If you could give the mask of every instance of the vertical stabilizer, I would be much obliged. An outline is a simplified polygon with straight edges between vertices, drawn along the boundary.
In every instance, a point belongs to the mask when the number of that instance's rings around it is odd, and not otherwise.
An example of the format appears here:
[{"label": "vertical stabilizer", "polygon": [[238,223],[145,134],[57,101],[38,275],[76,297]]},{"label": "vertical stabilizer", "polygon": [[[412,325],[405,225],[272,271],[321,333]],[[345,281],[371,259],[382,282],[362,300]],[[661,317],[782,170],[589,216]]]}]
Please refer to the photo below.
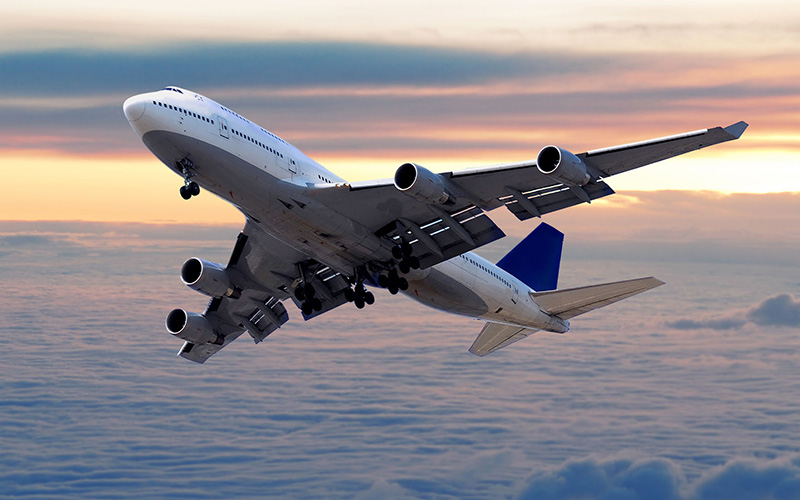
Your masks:
[{"label": "vertical stabilizer", "polygon": [[542,223],[534,230],[497,263],[497,266],[513,275],[537,292],[555,290],[557,285],[564,234],[546,223]]}]

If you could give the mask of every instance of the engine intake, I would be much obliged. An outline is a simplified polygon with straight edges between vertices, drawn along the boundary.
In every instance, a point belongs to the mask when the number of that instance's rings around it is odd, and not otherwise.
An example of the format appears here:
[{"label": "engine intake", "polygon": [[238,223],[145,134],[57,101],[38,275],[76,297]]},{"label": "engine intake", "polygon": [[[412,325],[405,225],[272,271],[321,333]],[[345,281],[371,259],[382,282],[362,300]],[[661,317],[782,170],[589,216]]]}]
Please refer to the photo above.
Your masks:
[{"label": "engine intake", "polygon": [[540,172],[561,183],[572,186],[582,186],[588,183],[591,178],[585,163],[576,156],[570,152],[561,148],[551,145],[543,148],[539,153],[537,157],[537,167]]},{"label": "engine intake", "polygon": [[202,315],[195,313],[187,312],[181,309],[175,309],[168,314],[165,325],[169,333],[178,338],[197,344],[203,344],[210,343],[221,345],[224,343],[224,338],[215,332],[210,322]]},{"label": "engine intake", "polygon": [[398,190],[407,195],[429,204],[436,204],[451,205],[455,204],[456,198],[453,194],[454,190],[450,185],[448,179],[438,174],[436,174],[414,163],[405,163],[396,170],[394,178],[394,185]]},{"label": "engine intake", "polygon": [[192,257],[185,262],[181,269],[181,278],[184,283],[192,289],[212,297],[220,297],[225,296],[234,298],[238,297],[240,292],[232,284],[230,278],[226,269],[219,264],[213,263],[200,258]]}]

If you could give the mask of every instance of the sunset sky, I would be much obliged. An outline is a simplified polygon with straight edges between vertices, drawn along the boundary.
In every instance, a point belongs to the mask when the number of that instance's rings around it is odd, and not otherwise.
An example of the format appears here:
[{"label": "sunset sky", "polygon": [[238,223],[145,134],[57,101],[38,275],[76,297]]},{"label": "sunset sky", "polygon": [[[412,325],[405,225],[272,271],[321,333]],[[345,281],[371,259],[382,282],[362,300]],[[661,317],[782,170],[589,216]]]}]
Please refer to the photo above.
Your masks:
[{"label": "sunset sky", "polygon": [[0,107],[0,160],[6,180],[0,188],[0,212],[6,220],[240,221],[235,211],[206,195],[185,203],[176,193],[181,181],[153,158],[126,123],[120,107],[125,97],[171,84],[189,88],[218,100],[288,140],[324,165],[351,180],[390,177],[397,165],[411,160],[438,171],[533,158],[542,146],[554,143],[576,152],[745,120],[751,124],[742,140],[612,179],[616,190],[694,189],[758,193],[800,190],[800,177],[796,168],[800,108],[799,17],[787,2],[673,2],[666,4],[615,2],[527,2],[503,0],[491,3],[429,2],[305,2],[242,4],[144,1],[122,7],[104,2],[8,2],[0,7]]},{"label": "sunset sky", "polygon": [[[32,0],[0,3],[0,360],[0,495],[42,498],[128,498],[567,499],[602,498],[693,500],[800,498],[800,252],[800,9],[791,1],[445,1],[134,2]],[[568,335],[538,334],[484,359],[466,352],[482,324],[376,291],[377,303],[361,312],[346,306],[306,323],[289,303],[290,322],[258,346],[243,338],[200,367],[174,356],[180,344],[164,332],[163,318],[173,306],[201,312],[208,300],[180,284],[181,262],[194,255],[225,263],[244,220],[241,213],[207,192],[187,202],[177,192],[183,181],[154,158],[125,120],[121,107],[127,96],[176,85],[207,95],[274,132],[349,181],[390,177],[398,165],[411,160],[437,172],[533,158],[548,143],[578,152],[743,121],[751,124],[741,139],[608,179],[617,195],[543,218],[566,234],[561,288],[653,275],[667,282],[666,286],[574,320]],[[509,236],[478,251],[494,262],[537,225],[498,210],[489,214]]]}]

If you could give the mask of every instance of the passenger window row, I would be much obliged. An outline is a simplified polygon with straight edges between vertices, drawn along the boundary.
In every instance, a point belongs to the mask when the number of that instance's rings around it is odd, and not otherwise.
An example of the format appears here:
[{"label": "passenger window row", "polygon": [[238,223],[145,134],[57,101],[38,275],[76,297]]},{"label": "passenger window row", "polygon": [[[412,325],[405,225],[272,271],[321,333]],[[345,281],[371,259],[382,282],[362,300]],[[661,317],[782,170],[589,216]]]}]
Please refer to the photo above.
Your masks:
[{"label": "passenger window row", "polygon": [[215,123],[213,119],[206,118],[206,117],[185,109],[158,101],[153,100],[153,104],[162,107],[181,113],[187,116],[190,116],[213,125]]},{"label": "passenger window row", "polygon": [[255,139],[234,129],[230,129],[234,134],[268,151],[281,158],[284,158],[283,154],[277,151]]}]

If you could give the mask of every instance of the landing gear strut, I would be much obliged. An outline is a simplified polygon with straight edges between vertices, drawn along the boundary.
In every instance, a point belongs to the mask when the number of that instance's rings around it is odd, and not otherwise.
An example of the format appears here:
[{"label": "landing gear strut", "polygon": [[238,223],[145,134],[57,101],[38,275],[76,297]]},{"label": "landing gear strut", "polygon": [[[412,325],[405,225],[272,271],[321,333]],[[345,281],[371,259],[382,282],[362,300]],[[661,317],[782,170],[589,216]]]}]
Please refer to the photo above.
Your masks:
[{"label": "landing gear strut", "polygon": [[177,162],[176,161],[176,166],[181,172],[181,173],[184,178],[184,185],[180,189],[181,197],[186,200],[190,199],[193,196],[197,196],[200,192],[200,186],[195,182],[189,180],[196,175],[193,171],[193,162],[187,158],[184,158]]}]

